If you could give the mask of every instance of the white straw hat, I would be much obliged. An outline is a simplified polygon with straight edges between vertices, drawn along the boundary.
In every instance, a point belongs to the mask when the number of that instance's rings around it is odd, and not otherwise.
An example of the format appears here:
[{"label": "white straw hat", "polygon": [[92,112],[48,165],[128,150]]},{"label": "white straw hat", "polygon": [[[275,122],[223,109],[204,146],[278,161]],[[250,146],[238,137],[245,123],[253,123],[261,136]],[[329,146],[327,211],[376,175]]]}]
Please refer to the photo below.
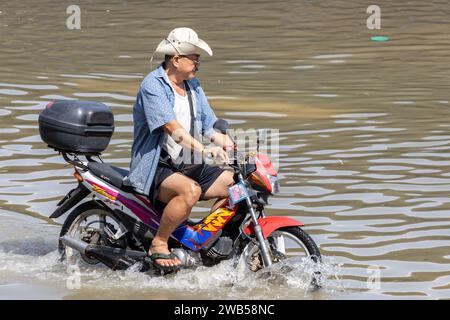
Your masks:
[{"label": "white straw hat", "polygon": [[208,44],[204,41],[198,37],[197,33],[194,30],[184,27],[173,29],[165,39],[161,41],[157,47],[152,55],[151,61],[153,58],[154,54],[159,53],[167,55],[181,55],[200,54],[198,55],[206,54],[210,56],[213,56],[212,50]]}]

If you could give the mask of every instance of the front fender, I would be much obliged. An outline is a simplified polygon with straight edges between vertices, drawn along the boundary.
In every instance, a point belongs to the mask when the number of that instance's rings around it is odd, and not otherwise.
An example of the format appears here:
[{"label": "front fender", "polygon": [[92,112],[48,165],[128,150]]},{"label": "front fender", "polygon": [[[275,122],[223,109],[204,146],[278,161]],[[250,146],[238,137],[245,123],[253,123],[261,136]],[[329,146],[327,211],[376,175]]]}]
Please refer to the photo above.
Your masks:
[{"label": "front fender", "polygon": [[[278,216],[272,216],[258,219],[258,222],[262,229],[263,235],[265,239],[269,235],[274,231],[278,229],[283,227],[300,226],[304,226],[304,224],[294,219],[288,217]],[[247,235],[253,235],[254,233],[253,222],[251,222],[249,226],[244,230]]]}]

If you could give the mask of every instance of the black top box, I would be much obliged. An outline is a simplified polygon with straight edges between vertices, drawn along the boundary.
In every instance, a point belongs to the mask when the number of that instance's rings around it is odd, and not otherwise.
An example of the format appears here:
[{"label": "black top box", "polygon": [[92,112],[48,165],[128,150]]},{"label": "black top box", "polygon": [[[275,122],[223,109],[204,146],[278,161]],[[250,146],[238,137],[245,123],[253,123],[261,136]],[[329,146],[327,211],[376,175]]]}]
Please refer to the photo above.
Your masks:
[{"label": "black top box", "polygon": [[90,155],[98,155],[107,148],[114,130],[114,117],[110,108],[102,103],[94,101],[59,100],[49,103],[39,116],[39,129],[42,140],[50,147],[60,151],[71,153]]}]

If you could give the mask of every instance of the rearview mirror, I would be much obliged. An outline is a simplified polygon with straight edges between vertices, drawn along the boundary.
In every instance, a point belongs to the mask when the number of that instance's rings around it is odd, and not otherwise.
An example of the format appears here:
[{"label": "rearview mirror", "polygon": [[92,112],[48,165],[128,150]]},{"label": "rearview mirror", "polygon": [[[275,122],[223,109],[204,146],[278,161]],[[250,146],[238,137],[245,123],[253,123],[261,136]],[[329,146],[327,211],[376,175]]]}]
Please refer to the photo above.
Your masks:
[{"label": "rearview mirror", "polygon": [[226,134],[229,127],[229,123],[225,120],[220,118],[218,119],[217,119],[213,126],[214,129],[219,132],[223,134]]}]

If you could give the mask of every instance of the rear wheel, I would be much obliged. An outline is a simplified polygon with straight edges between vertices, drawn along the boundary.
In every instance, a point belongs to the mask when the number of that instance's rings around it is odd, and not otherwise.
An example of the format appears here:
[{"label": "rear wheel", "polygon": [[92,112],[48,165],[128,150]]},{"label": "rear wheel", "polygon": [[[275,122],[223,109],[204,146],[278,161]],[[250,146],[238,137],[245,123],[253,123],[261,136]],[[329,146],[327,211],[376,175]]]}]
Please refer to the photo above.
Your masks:
[{"label": "rear wheel", "polygon": [[[127,249],[127,241],[125,235],[126,229],[114,214],[102,208],[90,208],[80,211],[74,210],[67,218],[63,225],[60,236],[68,235],[76,240],[80,240],[88,244],[106,246],[124,249]],[[69,265],[84,263],[91,265],[97,265],[99,261],[84,254],[78,252],[78,251],[67,246],[60,240],[58,248],[61,255],[62,260],[66,260]]]}]

